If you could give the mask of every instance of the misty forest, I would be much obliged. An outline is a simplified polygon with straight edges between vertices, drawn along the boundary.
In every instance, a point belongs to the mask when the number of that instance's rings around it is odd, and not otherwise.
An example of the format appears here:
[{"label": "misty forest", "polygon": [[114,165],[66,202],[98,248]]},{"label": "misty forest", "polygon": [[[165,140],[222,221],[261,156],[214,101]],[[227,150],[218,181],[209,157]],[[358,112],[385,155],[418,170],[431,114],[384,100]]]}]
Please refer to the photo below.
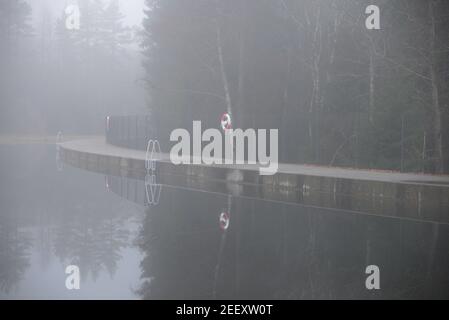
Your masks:
[{"label": "misty forest", "polygon": [[[449,0],[0,0],[0,299],[353,299],[449,298]],[[206,162],[201,149],[206,139],[194,131],[198,128],[215,132],[213,143],[239,128],[241,145],[232,140],[225,149],[253,159],[254,163]],[[186,133],[189,148],[191,135],[194,162],[174,161],[168,147],[174,131]],[[223,160],[219,145],[207,160]],[[255,142],[242,131],[257,134],[257,155]],[[274,163],[275,170],[263,172]]]},{"label": "misty forest", "polygon": [[373,1],[341,0],[275,0],[251,1],[147,0],[142,26],[124,27],[118,1],[80,0],[81,29],[66,30],[64,10],[57,16],[44,9],[32,24],[32,7],[24,0],[2,0],[0,5],[1,121],[0,130],[4,133],[55,133],[62,129],[74,133],[97,133],[103,130],[104,117],[109,114],[151,113],[161,123],[172,127],[175,119],[214,121],[225,111],[232,112],[234,124],[242,128],[280,128],[280,161],[287,162],[436,173],[449,172],[449,79],[448,70],[449,4],[444,1],[375,1],[380,8],[380,30],[367,30],[365,9]]}]

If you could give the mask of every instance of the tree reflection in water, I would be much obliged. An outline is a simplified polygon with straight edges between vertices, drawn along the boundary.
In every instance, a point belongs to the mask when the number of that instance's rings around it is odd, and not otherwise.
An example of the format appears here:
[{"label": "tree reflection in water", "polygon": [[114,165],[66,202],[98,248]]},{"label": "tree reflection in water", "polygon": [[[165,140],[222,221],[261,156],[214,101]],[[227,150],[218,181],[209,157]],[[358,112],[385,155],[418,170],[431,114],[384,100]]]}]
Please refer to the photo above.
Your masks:
[{"label": "tree reflection in water", "polygon": [[[218,251],[221,239],[221,231],[219,225],[219,215],[227,205],[227,197],[220,195],[209,194],[207,198],[197,192],[180,192],[171,188],[164,188],[159,205],[148,207],[147,212],[140,234],[139,243],[145,257],[141,263],[141,273],[142,284],[137,293],[144,299],[155,299],[212,298],[214,287],[214,281]],[[208,211],[209,219],[204,219],[204,214]]]},{"label": "tree reflection in water", "polygon": [[17,285],[22,278],[26,270],[29,266],[30,252],[32,245],[31,237],[27,232],[23,231],[19,226],[17,217],[10,214],[0,214],[0,291],[8,293]]},{"label": "tree reflection in water", "polygon": [[60,223],[57,227],[55,243],[54,248],[56,256],[66,265],[74,264],[80,268],[81,280],[91,277],[95,281],[102,270],[106,270],[112,278],[117,269],[117,264],[121,257],[121,250],[130,245],[130,238],[131,232],[127,223],[129,222],[127,217],[119,215],[113,216],[108,216],[108,212],[101,210],[95,210],[95,207],[85,204],[73,207],[73,213],[64,215]]},{"label": "tree reflection in water", "polygon": [[[141,265],[142,284],[138,292],[143,299],[355,299],[449,298],[449,225],[351,213],[338,210],[315,208],[232,196],[232,221],[224,237],[219,225],[220,212],[227,207],[227,196],[165,187],[159,206],[149,207],[140,235],[140,246],[145,255]],[[367,290],[365,286],[365,269],[370,264],[379,265],[381,272],[381,290]]]},{"label": "tree reflection in water", "polygon": [[72,264],[79,266],[84,287],[92,288],[79,293],[85,297],[105,297],[101,293],[103,285],[116,290],[110,297],[129,297],[127,288],[121,288],[120,281],[131,281],[134,275],[126,271],[135,270],[138,252],[130,247],[141,218],[142,208],[105,191],[103,187],[103,181],[94,175],[81,173],[76,169],[67,167],[61,172],[54,170],[54,146],[46,146],[34,145],[2,147],[0,151],[3,166],[0,167],[0,201],[2,210],[0,210],[0,298],[32,298],[65,297],[65,268]]}]

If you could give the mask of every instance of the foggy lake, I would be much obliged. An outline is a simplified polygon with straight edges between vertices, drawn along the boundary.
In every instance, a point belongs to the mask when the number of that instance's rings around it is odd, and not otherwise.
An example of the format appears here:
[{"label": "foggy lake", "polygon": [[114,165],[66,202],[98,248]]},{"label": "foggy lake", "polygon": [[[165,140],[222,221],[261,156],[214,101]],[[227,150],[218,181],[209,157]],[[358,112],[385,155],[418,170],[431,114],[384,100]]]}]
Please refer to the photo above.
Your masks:
[{"label": "foggy lake", "polygon": [[[1,182],[0,298],[9,299],[15,298],[60,299],[258,299],[427,298],[448,298],[449,242],[449,225],[444,223],[433,223],[358,214],[351,211],[314,207],[214,192],[205,192],[174,185],[162,186],[157,203],[146,204],[143,180],[124,177],[106,176],[55,163],[55,145],[21,145],[0,147],[2,162],[0,173]],[[365,289],[365,267],[374,262],[382,268],[381,292],[370,292]],[[78,264],[81,274],[81,290],[67,291],[65,285],[65,266]],[[223,212],[227,221],[223,224]]]},{"label": "foggy lake", "polygon": [[50,299],[71,300],[154,300],[449,299],[449,12],[449,1],[424,0],[0,0],[0,300]]}]

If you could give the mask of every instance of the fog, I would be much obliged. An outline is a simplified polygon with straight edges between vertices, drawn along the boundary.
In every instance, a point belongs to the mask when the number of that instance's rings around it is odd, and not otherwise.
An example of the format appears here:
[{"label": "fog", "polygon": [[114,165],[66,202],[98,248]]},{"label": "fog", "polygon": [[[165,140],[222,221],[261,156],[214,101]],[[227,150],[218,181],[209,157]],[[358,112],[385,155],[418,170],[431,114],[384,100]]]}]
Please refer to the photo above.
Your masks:
[{"label": "fog", "polygon": [[[447,78],[447,2],[378,1],[373,12],[369,1],[350,0],[328,4],[324,1],[267,1],[262,4],[253,1],[211,2],[206,1],[166,2],[153,0],[109,1],[8,0],[3,2],[1,12],[1,133],[55,134],[60,131],[70,134],[103,133],[105,117],[109,115],[151,114],[163,130],[191,126],[192,120],[202,120],[209,127],[217,127],[219,116],[225,112],[230,113],[237,128],[278,128],[280,133],[280,161],[423,172],[449,172],[449,146]],[[74,4],[80,7],[80,29],[74,31],[65,25],[74,17],[63,11]]]},{"label": "fog", "polygon": [[[147,113],[147,95],[142,85],[143,71],[139,40],[144,5],[142,0],[126,1],[105,1],[87,6],[88,2],[79,1],[81,13],[81,23],[90,26],[79,30],[67,30],[65,24],[67,16],[64,12],[65,8],[76,1],[40,0],[27,2],[19,1],[23,5],[8,10],[17,20],[10,30],[18,34],[2,33],[6,37],[2,44],[2,113],[0,130],[4,133],[55,134],[60,130],[66,133],[89,134],[102,132],[104,128],[104,119],[107,114]],[[95,15],[104,15],[102,33],[92,23],[103,18]],[[8,18],[8,11],[2,11],[2,19]],[[92,15],[87,16],[88,9]]]},{"label": "fog", "polygon": [[366,299],[449,298],[449,1],[421,0],[0,0],[0,299],[304,299]]},{"label": "fog", "polygon": [[[42,16],[42,13],[46,10],[51,12],[52,16],[56,16],[62,12],[68,5],[77,3],[77,0],[26,0],[33,9],[33,22],[34,24],[38,23]],[[141,25],[144,15],[143,11],[144,5],[144,0],[119,0],[120,11],[124,14],[123,23],[129,26]],[[103,1],[106,7],[109,4],[111,0],[106,0]]]}]

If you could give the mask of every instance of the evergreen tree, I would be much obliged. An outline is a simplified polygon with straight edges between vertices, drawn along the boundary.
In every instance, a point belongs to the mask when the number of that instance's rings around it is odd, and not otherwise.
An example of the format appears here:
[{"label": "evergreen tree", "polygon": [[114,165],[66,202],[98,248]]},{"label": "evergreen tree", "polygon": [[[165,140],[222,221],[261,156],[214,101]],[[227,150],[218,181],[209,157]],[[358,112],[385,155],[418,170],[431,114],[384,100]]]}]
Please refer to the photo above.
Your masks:
[{"label": "evergreen tree", "polygon": [[120,11],[118,1],[112,1],[108,4],[100,0],[83,0],[79,2],[80,16],[80,30],[68,30],[65,25],[66,16],[64,12],[56,24],[56,37],[58,57],[59,75],[65,82],[57,84],[60,103],[66,106],[66,111],[60,110],[61,114],[67,114],[69,109],[74,122],[81,122],[91,128],[99,128],[103,126],[103,118],[107,115],[122,107],[123,101],[129,97],[128,92],[122,90],[120,95],[116,88],[123,88],[125,80],[129,82],[129,78],[124,76],[127,71],[127,48],[132,42],[133,38],[132,29],[122,26],[123,15]]},{"label": "evergreen tree", "polygon": [[31,16],[31,8],[24,0],[2,0],[0,3],[0,41],[2,49],[0,55],[0,89],[2,116],[0,122],[1,130],[8,130],[12,123],[6,119],[11,119],[16,112],[18,101],[17,97],[12,95],[21,85],[23,80],[22,76],[23,61],[25,57],[23,41],[32,35],[32,29],[30,24]]},{"label": "evergreen tree", "polygon": [[[183,127],[188,127],[191,120],[203,120],[207,127],[216,127],[220,113],[231,112],[234,125],[243,128],[280,128],[280,161],[410,171],[448,172],[449,148],[447,70],[448,51],[446,47],[449,5],[443,1],[413,1],[323,0],[257,0],[212,1],[146,0],[147,6],[142,45],[147,73],[146,80],[152,101],[151,109],[164,128],[180,127],[178,121],[185,120]],[[381,8],[381,30],[368,30],[365,25],[365,9],[373,3]]]}]

